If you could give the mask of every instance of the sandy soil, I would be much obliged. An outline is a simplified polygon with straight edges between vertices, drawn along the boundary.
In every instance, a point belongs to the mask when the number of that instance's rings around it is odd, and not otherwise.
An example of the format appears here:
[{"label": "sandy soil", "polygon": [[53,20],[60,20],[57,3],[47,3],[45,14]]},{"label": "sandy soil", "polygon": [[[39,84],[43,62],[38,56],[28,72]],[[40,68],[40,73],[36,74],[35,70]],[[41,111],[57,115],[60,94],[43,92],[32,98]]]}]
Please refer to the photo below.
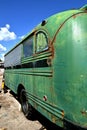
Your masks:
[{"label": "sandy soil", "polygon": [[40,130],[42,126],[38,121],[31,121],[25,118],[22,112],[21,111],[21,107],[19,103],[9,92],[5,94],[3,93],[4,92],[0,93],[0,130]]}]

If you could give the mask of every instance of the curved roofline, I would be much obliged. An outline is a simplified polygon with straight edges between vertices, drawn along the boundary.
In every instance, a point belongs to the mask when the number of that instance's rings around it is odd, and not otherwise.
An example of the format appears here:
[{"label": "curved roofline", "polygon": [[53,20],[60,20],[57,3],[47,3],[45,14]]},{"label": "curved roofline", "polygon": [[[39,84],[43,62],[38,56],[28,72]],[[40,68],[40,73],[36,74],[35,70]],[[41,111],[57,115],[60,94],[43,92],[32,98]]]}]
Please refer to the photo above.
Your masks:
[{"label": "curved roofline", "polygon": [[60,26],[56,32],[54,37],[52,41],[53,44],[54,41],[56,36],[62,27],[68,20],[76,15],[83,13],[86,13],[84,12],[80,12],[76,13],[72,15],[66,19],[65,20]]},{"label": "curved roofline", "polygon": [[[57,32],[55,31],[55,34],[54,35],[56,35],[56,33],[60,30],[61,26],[71,17],[79,13],[84,12],[83,8],[86,8],[87,9],[87,5],[82,7],[83,7],[77,10],[66,10],[66,11],[60,12],[53,15],[52,15],[46,19],[46,21],[49,21],[49,19],[51,19],[57,15],[59,16],[60,15],[63,18],[64,16],[63,16],[63,13],[67,14],[66,13],[69,13],[69,15],[67,15],[67,17],[61,22],[62,23],[60,27],[59,26]],[[16,47],[19,46],[20,44],[22,44],[23,41],[25,40],[36,32],[36,30],[38,30],[40,27],[42,27],[42,22],[35,27],[36,28],[31,31],[31,32],[28,33],[28,34],[26,34],[26,36],[20,41],[10,50],[4,56],[5,56],[10,53],[10,52],[13,51]],[[46,25],[50,23],[47,22]],[[55,36],[54,37],[53,39],[55,38]],[[71,12],[70,11],[71,11]],[[70,12],[70,13],[69,12]],[[45,25],[44,25],[45,26]],[[53,40],[52,41],[53,41]]]}]

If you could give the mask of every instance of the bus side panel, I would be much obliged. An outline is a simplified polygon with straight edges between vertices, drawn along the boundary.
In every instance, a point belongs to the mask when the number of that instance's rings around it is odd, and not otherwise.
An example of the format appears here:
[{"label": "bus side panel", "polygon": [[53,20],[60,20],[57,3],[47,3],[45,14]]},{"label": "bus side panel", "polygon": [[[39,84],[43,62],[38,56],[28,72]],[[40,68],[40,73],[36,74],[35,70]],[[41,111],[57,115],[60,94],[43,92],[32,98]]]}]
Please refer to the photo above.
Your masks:
[{"label": "bus side panel", "polygon": [[79,125],[84,125],[84,121],[86,126],[87,124],[87,119],[86,115],[83,115],[82,113],[84,109],[87,110],[87,100],[86,102],[87,96],[87,54],[87,13],[82,13],[80,14],[79,14],[75,17],[70,18],[63,26],[60,30],[56,38],[56,42],[54,44],[55,51],[54,66],[54,85],[56,97],[57,97],[55,101],[54,99],[55,104],[59,107],[64,110],[65,116],[66,119],[71,121],[75,123],[82,123]]}]

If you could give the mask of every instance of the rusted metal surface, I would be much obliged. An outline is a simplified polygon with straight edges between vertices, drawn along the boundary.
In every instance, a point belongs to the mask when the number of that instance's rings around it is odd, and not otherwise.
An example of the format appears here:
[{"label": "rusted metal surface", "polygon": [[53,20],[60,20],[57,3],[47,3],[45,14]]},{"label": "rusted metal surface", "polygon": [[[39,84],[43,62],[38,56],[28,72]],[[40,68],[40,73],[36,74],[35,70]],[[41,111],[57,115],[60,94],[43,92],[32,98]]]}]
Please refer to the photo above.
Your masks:
[{"label": "rusted metal surface", "polygon": [[[30,104],[34,107],[42,114],[47,118],[56,124],[64,128],[64,124],[63,120],[68,120],[74,124],[78,124],[82,127],[87,127],[87,119],[86,115],[86,111],[82,111],[87,109],[87,96],[86,92],[87,84],[87,32],[87,20],[86,5],[83,9],[66,11],[61,13],[56,14],[47,19],[46,22],[44,21],[35,28],[35,33],[33,32],[29,33],[29,35],[23,41],[19,43],[19,45],[23,45],[23,49],[21,51],[21,62],[20,66],[13,66],[14,69],[9,70],[11,69],[6,68],[5,75],[5,81],[6,85],[16,93],[17,93],[18,88],[19,84],[22,84],[23,88],[26,90]],[[6,56],[11,53],[9,51]],[[26,40],[30,40],[27,43]],[[12,51],[16,49],[15,47]]]}]

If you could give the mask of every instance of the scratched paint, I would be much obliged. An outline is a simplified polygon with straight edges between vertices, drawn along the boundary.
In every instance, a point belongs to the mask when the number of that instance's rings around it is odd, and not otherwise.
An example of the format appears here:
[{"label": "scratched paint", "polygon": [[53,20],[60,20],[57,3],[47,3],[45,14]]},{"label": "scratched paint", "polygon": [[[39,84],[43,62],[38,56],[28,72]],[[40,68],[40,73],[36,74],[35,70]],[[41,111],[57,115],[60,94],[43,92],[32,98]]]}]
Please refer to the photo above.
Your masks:
[{"label": "scratched paint", "polygon": [[[13,66],[9,65],[10,66],[7,65],[5,69],[5,82],[6,86],[7,86],[16,93],[20,91],[24,88],[26,90],[29,103],[42,114],[51,121],[59,126],[64,127],[64,126],[68,121],[74,124],[80,125],[82,127],[87,127],[87,91],[86,93],[87,85],[87,6],[84,6],[84,7],[78,10],[71,10],[56,14],[43,21],[30,33],[16,46],[5,55],[5,59],[7,56],[9,60],[9,58],[8,54],[10,55],[13,51],[18,49],[17,48],[22,45],[21,52],[21,60],[20,64],[17,65],[13,64]],[[30,43],[29,45],[28,41],[26,44],[27,39]],[[30,51],[33,50],[32,54]],[[25,45],[25,49],[23,48]]]}]

